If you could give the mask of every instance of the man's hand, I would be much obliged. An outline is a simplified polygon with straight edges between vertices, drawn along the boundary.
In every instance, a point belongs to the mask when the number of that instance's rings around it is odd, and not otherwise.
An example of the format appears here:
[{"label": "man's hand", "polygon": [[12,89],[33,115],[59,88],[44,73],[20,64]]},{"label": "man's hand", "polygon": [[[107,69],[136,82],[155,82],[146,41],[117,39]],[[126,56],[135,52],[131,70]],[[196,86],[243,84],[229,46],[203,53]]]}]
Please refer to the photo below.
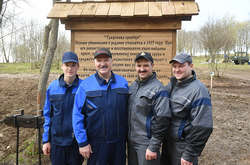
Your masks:
[{"label": "man's hand", "polygon": [[91,147],[91,146],[89,143],[88,145],[84,147],[80,147],[79,150],[80,153],[83,157],[88,159],[90,156],[92,152],[93,154]]},{"label": "man's hand", "polygon": [[51,147],[50,142],[46,142],[48,143],[43,144],[43,151],[44,155],[50,155],[50,153]]},{"label": "man's hand", "polygon": [[182,158],[181,159],[181,165],[193,165],[193,163],[185,160]]},{"label": "man's hand", "polygon": [[155,152],[153,152],[148,149],[147,148],[145,156],[146,160],[152,160],[157,159],[157,153]]}]

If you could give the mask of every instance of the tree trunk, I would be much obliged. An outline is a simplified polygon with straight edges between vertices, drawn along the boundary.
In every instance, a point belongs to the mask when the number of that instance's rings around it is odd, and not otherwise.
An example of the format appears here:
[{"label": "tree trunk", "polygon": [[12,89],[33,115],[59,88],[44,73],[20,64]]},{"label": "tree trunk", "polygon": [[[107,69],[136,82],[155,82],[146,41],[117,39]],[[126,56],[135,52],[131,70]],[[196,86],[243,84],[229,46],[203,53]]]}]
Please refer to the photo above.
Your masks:
[{"label": "tree trunk", "polygon": [[40,68],[40,72],[41,74],[44,64],[45,57],[48,49],[49,41],[49,37],[51,36],[49,36],[51,29],[52,19],[49,24],[46,26],[45,25],[44,37],[43,44],[42,57],[40,65],[41,66]]},{"label": "tree trunk", "polygon": [[248,43],[249,43],[248,39],[248,35],[249,35],[247,31],[246,38],[246,57],[248,57]]},{"label": "tree trunk", "polygon": [[3,4],[3,0],[0,0],[0,26],[2,22],[2,10]]},{"label": "tree trunk", "polygon": [[[43,49],[43,56],[45,57],[44,62],[42,66],[41,65],[42,69],[40,76],[38,87],[37,100],[37,115],[42,115],[43,113],[42,109],[43,109],[46,91],[46,87],[53,59],[56,49],[57,45],[58,33],[59,24],[59,20],[57,19],[52,19],[49,24],[45,28],[44,36]],[[56,0],[52,0],[52,4],[55,4]]]},{"label": "tree trunk", "polygon": [[[7,53],[6,54],[5,43],[3,37],[1,38],[2,46],[2,50],[5,62],[8,63],[9,63],[9,59]],[[1,35],[3,33],[2,30],[2,26],[1,29]]]},{"label": "tree trunk", "polygon": [[51,30],[49,40],[49,44],[48,49],[46,54],[44,63],[39,81],[38,87],[37,104],[37,115],[42,115],[42,110],[44,103],[46,90],[46,86],[48,79],[51,66],[55,51],[56,51],[57,44],[58,32],[59,21],[58,19],[54,19],[52,20],[51,21]]}]

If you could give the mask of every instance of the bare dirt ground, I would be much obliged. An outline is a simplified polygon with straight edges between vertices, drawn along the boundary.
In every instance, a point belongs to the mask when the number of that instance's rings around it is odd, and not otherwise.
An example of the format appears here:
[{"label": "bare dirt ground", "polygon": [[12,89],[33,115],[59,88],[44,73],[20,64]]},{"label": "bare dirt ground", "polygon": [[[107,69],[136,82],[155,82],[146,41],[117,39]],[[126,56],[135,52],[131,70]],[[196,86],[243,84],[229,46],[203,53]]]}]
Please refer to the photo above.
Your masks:
[{"label": "bare dirt ground", "polygon": [[[228,70],[223,78],[215,78],[213,82],[213,88],[211,91],[212,97],[214,124],[214,131],[205,148],[200,159],[200,165],[250,165],[250,87],[250,66],[247,66],[245,70]],[[31,75],[27,74],[17,75],[0,74],[0,120],[4,118],[5,115],[12,113],[16,110],[23,108],[26,114],[29,113],[35,113],[36,105],[36,93],[39,75]],[[0,160],[5,160],[8,155],[15,152],[16,136],[16,128],[9,127],[2,123],[0,123]],[[25,140],[35,136],[36,131],[31,129],[20,129],[20,143],[23,144]],[[207,71],[201,69],[197,69],[197,75],[210,89],[210,79],[207,75]],[[13,156],[13,160],[8,164],[14,164],[15,160],[15,156]]]}]

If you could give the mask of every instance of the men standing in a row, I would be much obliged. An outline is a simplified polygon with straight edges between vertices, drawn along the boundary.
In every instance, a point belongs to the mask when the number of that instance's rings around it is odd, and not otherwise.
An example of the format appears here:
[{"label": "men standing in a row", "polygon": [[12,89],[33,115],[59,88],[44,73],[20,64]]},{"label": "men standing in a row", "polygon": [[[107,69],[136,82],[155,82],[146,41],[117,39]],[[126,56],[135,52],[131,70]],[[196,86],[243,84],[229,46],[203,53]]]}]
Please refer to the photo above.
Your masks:
[{"label": "men standing in a row", "polygon": [[167,141],[163,143],[162,152],[162,156],[161,165],[198,165],[198,158],[203,150],[208,139],[213,130],[212,109],[210,94],[204,84],[197,80],[196,75],[193,69],[192,59],[190,55],[184,54],[179,54],[173,58],[170,62],[172,65],[172,72],[174,76],[170,80],[170,82],[167,86],[167,90],[169,91],[170,99],[170,107],[172,114],[170,128],[167,133]]},{"label": "men standing in a row", "polygon": [[113,73],[112,70],[112,54],[108,49],[102,48],[94,52],[94,61],[97,72],[84,80],[81,84],[76,94],[73,115],[73,126],[76,138],[79,146],[79,150],[82,156],[88,160],[88,165],[125,165],[126,161],[126,148],[127,126],[127,111],[128,89],[128,83],[123,77]]},{"label": "men standing in a row", "polygon": [[[171,60],[173,75],[166,89],[158,79],[153,71],[154,61],[150,53],[144,52],[139,53],[135,59],[135,67],[138,77],[131,85],[128,92],[128,85],[126,80],[122,77],[112,72],[112,54],[108,49],[102,48],[94,52],[94,61],[97,73],[83,80],[79,87],[80,81],[76,73],[79,67],[77,55],[72,52],[66,52],[62,59],[62,69],[64,73],[59,79],[52,82],[48,88],[44,112],[45,119],[43,139],[43,148],[44,154],[50,154],[53,165],[60,164],[82,164],[82,157],[88,159],[88,165],[125,165],[126,159],[126,138],[128,134],[128,165],[198,165],[198,157],[201,153],[212,131],[213,125],[211,99],[207,89],[196,77],[193,67],[191,55],[183,54],[177,55]],[[160,164],[160,149],[162,141],[167,132],[167,135],[162,148],[162,156]],[[73,101],[76,92],[73,113],[72,113]],[[73,135],[71,120],[73,123],[74,134]],[[127,128],[129,124],[129,130],[127,135]]]},{"label": "men standing in a row", "polygon": [[165,135],[166,130],[169,124],[169,120],[171,116],[171,113],[169,109],[169,105],[168,94],[161,82],[157,79],[156,74],[153,70],[154,62],[151,54],[146,52],[142,52],[137,55],[135,59],[135,66],[138,77],[132,84],[129,89],[129,121],[128,144],[128,165],[160,165],[160,152],[161,142]]}]

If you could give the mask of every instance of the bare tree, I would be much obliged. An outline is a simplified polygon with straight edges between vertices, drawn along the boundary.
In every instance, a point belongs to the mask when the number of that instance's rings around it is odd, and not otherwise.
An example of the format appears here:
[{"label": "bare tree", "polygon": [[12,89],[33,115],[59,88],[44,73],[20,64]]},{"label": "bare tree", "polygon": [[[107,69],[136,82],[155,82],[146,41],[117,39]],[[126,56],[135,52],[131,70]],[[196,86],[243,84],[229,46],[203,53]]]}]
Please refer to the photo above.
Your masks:
[{"label": "bare tree", "polygon": [[248,58],[248,50],[250,46],[250,19],[248,22],[247,20],[247,25],[246,30],[247,28],[246,41],[246,55]]},{"label": "bare tree", "polygon": [[190,54],[191,56],[196,55],[197,52],[200,51],[200,47],[199,34],[197,31],[191,31],[180,30],[177,34],[177,51],[178,53],[182,52],[186,52]]},{"label": "bare tree", "polygon": [[237,38],[236,27],[236,22],[233,17],[229,17],[225,16],[221,21],[223,26],[224,26],[224,30],[223,30],[221,35],[223,36],[223,41],[224,45],[223,45],[222,49],[224,53],[224,61],[228,63],[230,51],[232,51],[235,46]]},{"label": "bare tree", "polygon": [[13,37],[15,34],[15,24],[16,20],[14,16],[13,18],[13,15],[15,15],[15,10],[14,8],[11,14],[9,12],[9,15],[12,15],[12,17],[9,17],[9,19],[3,20],[0,21],[4,21],[0,24],[0,28],[1,34],[0,32],[1,44],[1,50],[3,57],[3,61],[7,63],[11,62],[10,61],[10,52],[12,47]]},{"label": "bare tree", "polygon": [[[2,50],[1,50],[3,54],[4,61],[7,63],[9,63],[9,56],[7,54],[5,44],[4,38],[2,36],[1,40],[1,44]],[[1,35],[3,35],[3,32],[1,27]]]},{"label": "bare tree", "polygon": [[[43,50],[43,53],[46,53],[45,58],[44,64],[42,68],[42,71],[40,77],[38,86],[37,103],[37,115],[41,115],[42,113],[41,109],[42,110],[44,103],[46,90],[46,86],[48,79],[49,74],[53,58],[56,50],[57,44],[58,32],[59,20],[57,19],[52,19],[49,24],[50,26],[49,31],[49,35],[43,35],[49,38],[45,38],[43,39],[49,41],[48,44],[48,48],[47,50]],[[45,43],[44,47],[46,48],[47,45]],[[53,5],[55,2],[55,0],[53,0]]]},{"label": "bare tree", "polygon": [[216,76],[220,76],[220,73],[218,65],[219,55],[218,55],[221,49],[223,48],[224,44],[224,36],[222,35],[224,30],[224,27],[221,21],[219,20],[209,19],[205,24],[200,30],[200,40],[205,50],[207,50],[209,54],[210,60],[210,66],[212,71],[215,72]]},{"label": "bare tree", "polygon": [[177,33],[177,52],[180,53],[181,52],[185,52],[186,48],[186,46],[187,38],[185,37],[187,37],[186,32],[185,30],[179,30]]},{"label": "bare tree", "polygon": [[[6,12],[9,5],[11,7],[9,8],[17,7],[17,4],[21,2],[27,3],[26,0],[0,0],[0,24],[1,26],[4,17],[6,17],[7,20],[8,18],[10,17],[6,16]],[[7,4],[11,3],[12,5],[12,6]]]},{"label": "bare tree", "polygon": [[3,53],[1,53],[4,62],[12,62],[13,60],[11,57],[11,53],[14,41],[16,34],[19,30],[18,25],[19,20],[18,19],[18,14],[15,12],[17,8],[19,8],[18,4],[20,4],[27,3],[26,0],[0,0],[0,31],[1,31],[0,35],[1,49],[0,51]]},{"label": "bare tree", "polygon": [[2,16],[2,12],[3,4],[3,0],[0,0],[0,15],[1,13],[0,18],[0,23],[1,25]]},{"label": "bare tree", "polygon": [[237,37],[235,51],[236,49],[235,53],[237,57],[238,56],[241,55],[246,54],[247,57],[248,55],[248,49],[250,41],[250,37],[249,39],[250,33],[250,21],[245,21],[247,22],[239,22],[237,25]]},{"label": "bare tree", "polygon": [[57,47],[54,58],[53,63],[59,71],[61,64],[62,54],[66,51],[70,50],[70,42],[65,35],[65,33],[59,33],[57,45]]}]

